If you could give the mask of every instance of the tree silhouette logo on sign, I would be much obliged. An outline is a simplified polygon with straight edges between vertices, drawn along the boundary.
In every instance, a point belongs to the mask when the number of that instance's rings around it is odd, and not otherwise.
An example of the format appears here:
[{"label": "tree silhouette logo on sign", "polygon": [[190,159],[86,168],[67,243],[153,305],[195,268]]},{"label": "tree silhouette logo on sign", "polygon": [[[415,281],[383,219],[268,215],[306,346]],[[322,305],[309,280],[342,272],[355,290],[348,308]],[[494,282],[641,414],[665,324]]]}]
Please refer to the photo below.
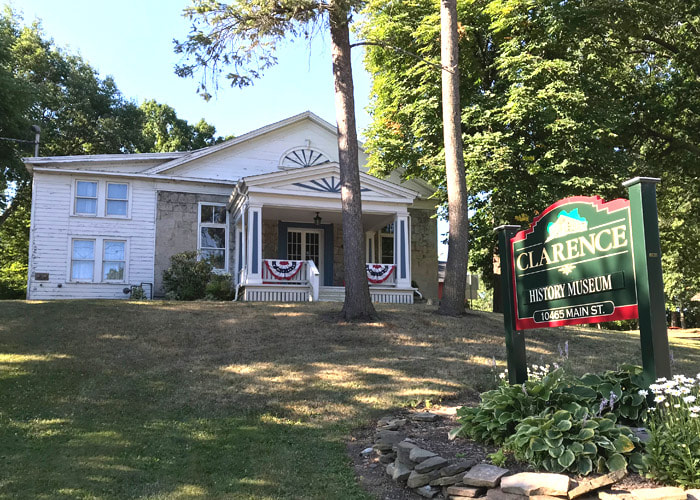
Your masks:
[{"label": "tree silhouette logo on sign", "polygon": [[510,240],[513,294],[515,301],[515,325],[517,330],[637,318],[638,314],[629,200],[619,199],[606,203],[600,198],[579,196],[560,200],[543,211],[533,222],[530,228],[519,232]]}]

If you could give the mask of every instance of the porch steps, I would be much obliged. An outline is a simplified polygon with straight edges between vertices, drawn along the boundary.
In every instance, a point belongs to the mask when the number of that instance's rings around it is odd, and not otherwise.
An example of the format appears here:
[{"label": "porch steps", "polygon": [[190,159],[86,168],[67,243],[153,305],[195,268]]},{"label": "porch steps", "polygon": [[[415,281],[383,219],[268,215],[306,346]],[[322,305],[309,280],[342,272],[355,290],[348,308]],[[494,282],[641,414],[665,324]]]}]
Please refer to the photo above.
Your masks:
[{"label": "porch steps", "polygon": [[326,302],[343,302],[345,299],[345,288],[341,286],[323,286],[319,288],[319,293],[318,300]]}]

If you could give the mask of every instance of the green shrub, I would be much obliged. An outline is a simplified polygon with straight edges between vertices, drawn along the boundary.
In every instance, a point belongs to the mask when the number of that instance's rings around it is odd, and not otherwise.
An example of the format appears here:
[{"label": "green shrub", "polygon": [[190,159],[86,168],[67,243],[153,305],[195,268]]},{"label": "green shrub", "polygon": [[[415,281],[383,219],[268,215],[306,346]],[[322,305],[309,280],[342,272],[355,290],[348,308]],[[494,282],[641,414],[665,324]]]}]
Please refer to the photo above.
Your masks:
[{"label": "green shrub", "polygon": [[649,387],[658,406],[649,412],[649,425],[650,439],[646,446],[647,455],[645,457],[649,477],[667,484],[672,484],[688,488],[700,488],[700,373],[695,380],[678,374],[672,380],[660,379]]},{"label": "green shrub", "polygon": [[130,299],[138,301],[147,299],[144,289],[140,286],[135,286],[131,288],[131,292]]},{"label": "green shrub", "polygon": [[224,301],[233,300],[234,295],[234,291],[232,287],[231,274],[213,274],[206,287],[205,291],[207,300],[219,300]]},{"label": "green shrub", "polygon": [[5,266],[0,268],[0,299],[22,299],[26,297],[27,273],[27,265],[19,262],[12,262]]},{"label": "green shrub", "polygon": [[178,300],[195,300],[204,298],[206,293],[206,286],[212,275],[212,266],[207,260],[197,260],[197,252],[183,252],[172,256],[170,260],[170,267],[163,274],[163,281],[166,297],[176,298]]},{"label": "green shrub", "polygon": [[568,403],[558,410],[551,408],[544,410],[540,415],[526,418],[516,426],[515,433],[507,438],[504,447],[513,452],[516,458],[551,472],[565,472],[587,475],[594,471],[601,473],[630,467],[634,470],[640,470],[643,466],[640,441],[627,427],[617,426],[615,414],[609,413],[601,417],[592,416],[587,408],[576,403]]}]

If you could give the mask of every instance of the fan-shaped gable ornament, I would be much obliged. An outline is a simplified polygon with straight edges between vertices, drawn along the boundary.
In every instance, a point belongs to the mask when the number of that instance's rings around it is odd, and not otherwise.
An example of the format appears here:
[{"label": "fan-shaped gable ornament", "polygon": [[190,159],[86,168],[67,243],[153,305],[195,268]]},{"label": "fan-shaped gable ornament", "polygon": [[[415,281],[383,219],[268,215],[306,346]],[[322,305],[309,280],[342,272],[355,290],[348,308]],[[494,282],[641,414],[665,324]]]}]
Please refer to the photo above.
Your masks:
[{"label": "fan-shaped gable ornament", "polygon": [[306,147],[302,147],[293,150],[285,154],[280,161],[280,169],[286,169],[301,168],[325,164],[330,162],[329,158],[322,153],[314,149]]}]

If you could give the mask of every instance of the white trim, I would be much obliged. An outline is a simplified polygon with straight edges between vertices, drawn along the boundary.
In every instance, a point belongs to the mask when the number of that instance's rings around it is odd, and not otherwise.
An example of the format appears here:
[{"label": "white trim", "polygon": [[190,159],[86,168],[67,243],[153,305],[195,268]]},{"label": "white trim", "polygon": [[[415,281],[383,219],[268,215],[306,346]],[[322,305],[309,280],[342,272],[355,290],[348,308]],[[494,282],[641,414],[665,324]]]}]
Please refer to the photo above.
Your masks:
[{"label": "white trim", "polygon": [[[107,180],[104,183],[104,217],[108,218],[121,219],[131,219],[131,206],[132,192],[131,183],[127,181],[123,182],[111,182]],[[125,200],[119,199],[110,199],[108,196],[109,188],[108,190],[109,184],[122,185],[126,185],[127,189],[127,197]],[[126,215],[110,215],[107,211],[108,201],[126,201]]]},{"label": "white trim", "polygon": [[33,169],[36,172],[55,174],[74,174],[82,176],[96,176],[125,178],[142,179],[152,181],[157,181],[161,180],[165,181],[186,182],[201,184],[210,184],[228,186],[232,188],[236,185],[237,181],[236,179],[222,181],[197,178],[156,175],[140,173],[118,172],[113,172],[75,169],[62,169],[41,167]]},{"label": "white trim", "polygon": [[35,208],[36,192],[35,177],[32,176],[32,193],[31,204],[30,223],[29,246],[27,282],[26,300],[31,300],[31,291],[32,275],[34,274],[33,265],[34,264],[33,251],[35,232],[35,217],[36,213]]},{"label": "white trim", "polygon": [[333,162],[331,156],[327,154],[322,150],[309,144],[309,145],[296,146],[288,149],[281,155],[278,161],[278,169],[283,171],[294,170],[301,168],[309,168],[300,166],[299,167],[289,166],[284,166],[283,163],[286,157],[290,154],[295,151],[302,150],[310,150],[320,154],[329,161],[314,166],[327,165]]},{"label": "white trim", "polygon": [[[377,231],[367,231],[365,234],[365,250],[366,262],[375,262],[374,258],[377,254],[377,250],[376,237]],[[372,243],[371,248],[370,247],[370,242]]]},{"label": "white trim", "polygon": [[[324,251],[324,235],[325,231],[321,229],[298,227],[293,226],[294,222],[290,222],[287,231],[287,240],[284,245],[288,245],[289,237],[289,233],[294,232],[301,233],[301,259],[290,259],[291,260],[310,260],[306,254],[306,246],[305,237],[306,233],[312,233],[319,234],[319,265],[317,266],[319,273],[321,283],[323,282],[324,258],[325,258]],[[288,251],[288,246],[287,249],[287,257],[289,258]]]},{"label": "white trim", "polygon": [[[94,218],[100,216],[100,179],[84,178],[75,178],[72,184],[71,194],[72,204],[70,216]],[[95,197],[87,197],[81,196],[82,199],[95,199],[95,213],[87,213],[77,212],[78,191],[77,186],[78,182],[89,183],[95,183]]]},{"label": "white trim", "polygon": [[[130,247],[131,237],[108,235],[97,235],[69,234],[67,248],[67,272],[64,282],[72,284],[111,284],[122,285],[129,282],[130,256]],[[77,240],[88,241],[94,241],[93,266],[93,277],[91,281],[83,280],[74,280],[72,273],[73,251],[73,242]],[[103,279],[104,245],[104,241],[115,241],[124,242],[125,259],[124,276],[122,280],[109,280]]]},{"label": "white trim", "polygon": [[[95,280],[97,257],[98,249],[97,238],[93,237],[73,237],[72,234],[69,238],[69,242],[68,265],[67,282],[72,283],[88,283],[92,284],[97,282]],[[93,255],[92,264],[93,262],[92,277],[90,280],[80,279],[73,279],[72,269],[74,248],[74,241],[91,241],[93,244]],[[78,260],[87,262],[87,259],[80,259]]]},{"label": "white trim", "polygon": [[[100,282],[105,283],[127,283],[128,272],[127,268],[129,260],[128,257],[128,240],[124,238],[112,238],[106,237],[101,240],[101,245],[100,278]],[[104,278],[104,262],[122,262],[120,261],[109,261],[105,259],[105,242],[116,242],[124,244],[124,268],[122,280],[112,280]]]},{"label": "white trim", "polygon": [[230,251],[229,230],[229,211],[225,209],[226,219],[225,223],[202,223],[201,218],[202,206],[214,206],[226,208],[226,203],[209,202],[205,201],[198,202],[197,219],[197,260],[200,260],[202,248],[201,243],[201,227],[224,228],[225,232],[225,245],[224,250],[225,262],[225,266],[223,269],[215,268],[213,271],[217,273],[229,273],[229,255]]}]

